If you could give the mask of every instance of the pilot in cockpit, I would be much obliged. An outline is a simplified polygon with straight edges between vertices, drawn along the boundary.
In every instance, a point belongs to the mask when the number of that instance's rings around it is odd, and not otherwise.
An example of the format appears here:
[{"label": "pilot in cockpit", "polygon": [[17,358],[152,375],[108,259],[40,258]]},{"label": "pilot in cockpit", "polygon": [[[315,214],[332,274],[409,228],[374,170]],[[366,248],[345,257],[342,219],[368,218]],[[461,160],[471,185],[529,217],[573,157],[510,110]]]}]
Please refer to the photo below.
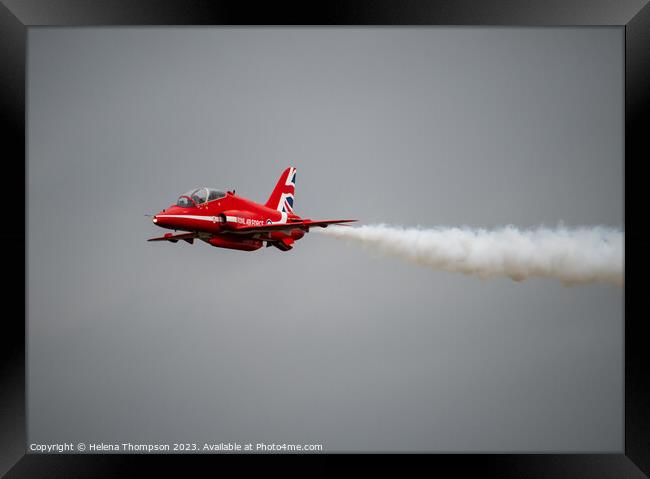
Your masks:
[{"label": "pilot in cockpit", "polygon": [[197,188],[189,191],[180,196],[177,202],[177,206],[184,207],[195,207],[210,201],[212,201],[223,198],[227,195],[223,191],[205,187],[201,188]]}]

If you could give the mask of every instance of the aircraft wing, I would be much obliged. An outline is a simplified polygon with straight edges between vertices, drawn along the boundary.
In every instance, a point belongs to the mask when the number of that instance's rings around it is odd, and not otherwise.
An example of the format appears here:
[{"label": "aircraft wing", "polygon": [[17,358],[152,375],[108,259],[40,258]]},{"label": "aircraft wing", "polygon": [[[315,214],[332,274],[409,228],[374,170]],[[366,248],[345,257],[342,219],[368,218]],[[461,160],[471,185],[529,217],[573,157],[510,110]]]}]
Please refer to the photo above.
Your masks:
[{"label": "aircraft wing", "polygon": [[300,229],[305,230],[311,227],[320,227],[325,228],[331,224],[335,224],[342,225],[346,223],[359,221],[353,219],[331,220],[322,220],[316,221],[308,219],[279,224],[271,224],[260,226],[249,226],[237,228],[228,232],[237,233],[249,233],[275,231],[289,231],[295,229]]},{"label": "aircraft wing", "polygon": [[168,241],[176,243],[179,240],[183,240],[191,244],[192,244],[194,239],[198,238],[198,234],[194,232],[184,233],[175,235],[168,233],[161,237],[151,238],[146,241]]}]

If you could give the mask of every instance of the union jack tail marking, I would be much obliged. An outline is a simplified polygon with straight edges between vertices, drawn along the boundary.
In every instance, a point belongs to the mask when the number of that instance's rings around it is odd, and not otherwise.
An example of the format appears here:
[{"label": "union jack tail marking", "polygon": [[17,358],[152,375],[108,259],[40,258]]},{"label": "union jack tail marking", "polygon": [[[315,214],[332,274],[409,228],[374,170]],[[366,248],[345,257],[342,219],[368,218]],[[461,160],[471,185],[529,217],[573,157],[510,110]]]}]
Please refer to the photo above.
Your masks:
[{"label": "union jack tail marking", "polygon": [[293,210],[295,194],[296,168],[292,167],[288,167],[281,175],[274,189],[265,206],[275,209],[286,214],[294,214]]}]

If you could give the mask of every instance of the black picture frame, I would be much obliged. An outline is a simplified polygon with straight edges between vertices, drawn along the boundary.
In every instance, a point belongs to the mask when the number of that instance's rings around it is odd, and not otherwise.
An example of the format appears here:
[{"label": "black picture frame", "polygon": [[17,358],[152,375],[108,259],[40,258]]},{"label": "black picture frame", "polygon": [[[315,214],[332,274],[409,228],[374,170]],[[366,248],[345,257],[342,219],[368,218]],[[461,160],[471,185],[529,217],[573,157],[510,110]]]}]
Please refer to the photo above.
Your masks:
[{"label": "black picture frame", "polygon": [[[630,250],[628,213],[630,209],[628,182],[640,177],[639,167],[648,155],[643,147],[650,120],[650,7],[647,0],[481,0],[432,1],[422,0],[394,1],[382,0],[305,2],[299,7],[273,2],[260,3],[253,8],[245,2],[196,0],[4,0],[0,7],[0,94],[3,134],[3,161],[8,199],[27,197],[25,170],[25,119],[26,41],[28,28],[33,26],[168,25],[442,25],[543,26],[616,25],[625,28],[625,202],[626,257]],[[5,254],[12,259],[24,258],[9,265],[4,290],[7,300],[2,326],[3,346],[0,353],[0,471],[10,477],[123,477],[156,464],[166,468],[173,463],[184,467],[191,461],[206,465],[242,462],[244,455],[66,455],[26,454],[25,353],[26,281],[26,221],[20,229],[14,224],[20,216],[14,215],[10,224],[6,223]],[[644,317],[629,308],[629,299],[637,296],[627,276],[636,269],[626,261],[625,284],[625,442],[623,454],[442,454],[426,455],[430,467],[453,468],[454,473],[472,471],[503,477],[644,477],[650,474],[650,363],[645,348]],[[385,459],[375,456],[375,462],[382,463]],[[273,457],[296,458],[293,454]],[[314,456],[302,455],[301,460]]]}]

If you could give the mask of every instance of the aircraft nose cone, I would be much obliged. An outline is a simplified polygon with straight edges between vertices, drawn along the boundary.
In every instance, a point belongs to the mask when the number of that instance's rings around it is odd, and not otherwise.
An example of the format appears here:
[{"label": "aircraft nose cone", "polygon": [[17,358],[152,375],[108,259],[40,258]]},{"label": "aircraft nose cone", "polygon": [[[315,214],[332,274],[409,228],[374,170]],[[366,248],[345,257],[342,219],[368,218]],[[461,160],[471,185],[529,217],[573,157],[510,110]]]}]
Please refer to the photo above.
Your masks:
[{"label": "aircraft nose cone", "polygon": [[152,219],[152,221],[155,225],[158,221],[158,218],[154,215]]}]

